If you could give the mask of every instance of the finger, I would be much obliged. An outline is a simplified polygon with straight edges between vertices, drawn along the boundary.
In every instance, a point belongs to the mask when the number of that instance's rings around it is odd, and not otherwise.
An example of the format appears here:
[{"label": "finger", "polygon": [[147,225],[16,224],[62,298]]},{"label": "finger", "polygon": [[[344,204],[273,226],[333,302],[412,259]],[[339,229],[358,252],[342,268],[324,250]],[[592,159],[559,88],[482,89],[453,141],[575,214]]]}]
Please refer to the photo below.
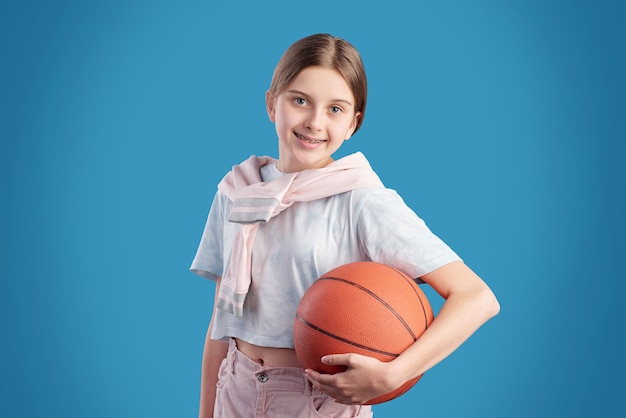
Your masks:
[{"label": "finger", "polygon": [[323,386],[325,387],[329,386],[333,386],[335,379],[333,375],[327,374],[323,374],[311,369],[306,369],[305,374],[310,382],[315,386],[319,388]]},{"label": "finger", "polygon": [[345,366],[349,366],[352,355],[353,354],[348,353],[344,354],[337,354],[325,355],[321,359],[322,364],[339,366],[341,365]]}]

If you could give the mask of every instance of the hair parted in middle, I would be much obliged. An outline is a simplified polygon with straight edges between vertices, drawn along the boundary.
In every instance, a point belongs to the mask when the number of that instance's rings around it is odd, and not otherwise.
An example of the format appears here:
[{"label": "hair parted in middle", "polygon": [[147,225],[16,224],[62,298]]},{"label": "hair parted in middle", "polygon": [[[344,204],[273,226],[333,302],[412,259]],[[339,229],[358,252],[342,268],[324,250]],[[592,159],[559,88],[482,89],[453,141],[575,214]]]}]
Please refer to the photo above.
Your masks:
[{"label": "hair parted in middle", "polygon": [[333,69],[339,72],[349,85],[355,100],[355,111],[360,113],[354,133],[360,128],[364,116],[367,98],[367,81],[364,67],[360,55],[354,46],[342,39],[328,34],[315,34],[303,38],[295,42],[285,51],[275,68],[268,94],[275,97],[282,93],[298,75],[302,70],[308,67],[320,67]]}]

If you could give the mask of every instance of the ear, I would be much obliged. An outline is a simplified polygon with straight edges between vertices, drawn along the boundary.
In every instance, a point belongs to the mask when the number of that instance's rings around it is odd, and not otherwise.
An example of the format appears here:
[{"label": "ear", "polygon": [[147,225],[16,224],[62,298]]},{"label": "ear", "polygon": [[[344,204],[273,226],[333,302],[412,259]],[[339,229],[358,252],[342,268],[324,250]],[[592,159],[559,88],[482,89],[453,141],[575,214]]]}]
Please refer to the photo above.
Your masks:
[{"label": "ear", "polygon": [[349,129],[349,133],[345,139],[345,140],[349,140],[354,133],[354,132],[359,121],[361,117],[361,112],[356,112],[353,119]]},{"label": "ear", "polygon": [[271,122],[275,123],[275,108],[276,100],[269,90],[266,93],[265,97],[266,105],[266,110],[269,118]]}]

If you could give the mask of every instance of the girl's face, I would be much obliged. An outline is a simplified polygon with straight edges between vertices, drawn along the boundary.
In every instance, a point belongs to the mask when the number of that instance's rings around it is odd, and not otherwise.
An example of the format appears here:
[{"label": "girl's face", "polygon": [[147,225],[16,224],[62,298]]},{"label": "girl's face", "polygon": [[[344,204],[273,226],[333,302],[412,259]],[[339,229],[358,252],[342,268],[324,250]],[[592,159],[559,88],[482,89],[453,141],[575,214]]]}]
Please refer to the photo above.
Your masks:
[{"label": "girl's face", "polygon": [[288,87],[277,96],[273,96],[268,92],[266,96],[267,111],[270,119],[275,125],[279,141],[279,155],[278,168],[284,172],[291,172],[323,167],[333,161],[331,156],[353,133],[360,115],[354,108],[355,101],[351,89],[340,73],[333,69],[318,67],[308,67],[303,69]]}]

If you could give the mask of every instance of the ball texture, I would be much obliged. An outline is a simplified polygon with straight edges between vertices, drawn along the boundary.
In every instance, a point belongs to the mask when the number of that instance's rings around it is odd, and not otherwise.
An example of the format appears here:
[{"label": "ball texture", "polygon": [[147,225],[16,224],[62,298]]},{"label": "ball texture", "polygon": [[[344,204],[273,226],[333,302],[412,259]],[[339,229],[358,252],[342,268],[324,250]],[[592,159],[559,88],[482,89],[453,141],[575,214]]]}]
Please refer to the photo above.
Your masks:
[{"label": "ball texture", "polygon": [[[321,276],[307,291],[300,302],[294,324],[294,335],[295,351],[302,366],[324,373],[334,374],[345,370],[345,366],[330,366],[321,363],[321,357],[328,354],[356,353],[376,358],[385,362],[393,360],[417,340],[431,323],[434,317],[431,306],[426,296],[413,279],[395,268],[375,262],[355,262],[338,267]],[[382,403],[395,398],[406,392],[420,379],[421,374],[390,393],[371,400],[365,404]]]}]

